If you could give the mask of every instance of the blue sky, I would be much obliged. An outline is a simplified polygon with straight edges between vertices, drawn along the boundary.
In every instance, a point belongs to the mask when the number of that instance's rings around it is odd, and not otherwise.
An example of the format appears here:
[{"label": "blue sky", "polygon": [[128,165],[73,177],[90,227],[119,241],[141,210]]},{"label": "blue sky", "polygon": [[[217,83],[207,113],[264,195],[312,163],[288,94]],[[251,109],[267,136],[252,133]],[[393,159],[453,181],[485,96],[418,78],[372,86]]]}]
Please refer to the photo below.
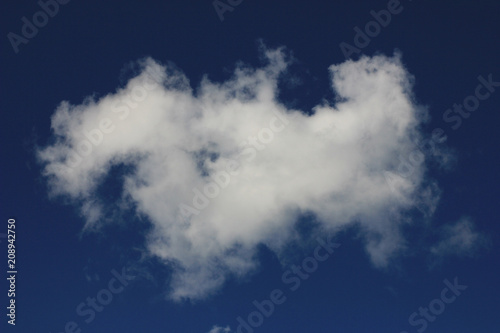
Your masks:
[{"label": "blue sky", "polygon": [[2,2],[0,26],[4,35],[2,50],[2,181],[0,245],[7,261],[7,220],[16,220],[16,326],[7,323],[8,289],[6,262],[2,269],[2,332],[152,332],[226,333],[279,332],[498,332],[499,227],[497,219],[499,195],[497,172],[500,159],[497,139],[500,98],[499,44],[500,4],[495,1],[398,1],[310,2],[229,0],[213,1],[44,1]]}]

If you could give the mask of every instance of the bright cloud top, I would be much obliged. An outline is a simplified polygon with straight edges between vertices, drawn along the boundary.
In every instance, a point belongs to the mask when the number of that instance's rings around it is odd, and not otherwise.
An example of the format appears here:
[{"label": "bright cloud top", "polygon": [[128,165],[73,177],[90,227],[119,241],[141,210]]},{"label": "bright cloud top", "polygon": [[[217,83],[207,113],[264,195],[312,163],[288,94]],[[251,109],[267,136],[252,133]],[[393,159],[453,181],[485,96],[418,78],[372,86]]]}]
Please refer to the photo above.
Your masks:
[{"label": "bright cloud top", "polygon": [[[411,77],[401,64],[399,57],[374,56],[331,66],[332,86],[338,96],[335,106],[319,104],[310,112],[288,109],[278,100],[279,84],[288,65],[283,49],[264,51],[268,63],[262,68],[237,67],[231,80],[217,84],[205,78],[194,92],[187,78],[180,72],[149,59],[140,62],[141,71],[122,88],[97,100],[89,97],[80,106],[62,102],[52,117],[53,143],[38,152],[53,193],[70,197],[79,204],[89,227],[98,226],[105,213],[111,209],[122,209],[125,203],[152,223],[154,229],[147,238],[147,249],[174,269],[169,291],[172,299],[203,298],[222,286],[227,277],[244,275],[256,267],[255,253],[258,244],[265,244],[278,253],[281,247],[294,237],[294,224],[301,213],[314,213],[325,231],[333,231],[356,222],[365,234],[367,251],[376,266],[385,266],[393,254],[404,247],[404,240],[400,234],[398,214],[423,201],[434,202],[436,198],[429,190],[425,175],[426,163],[423,156],[404,177],[394,177],[388,186],[387,171],[397,173],[401,158],[406,159],[415,151],[415,140],[419,139],[418,127],[426,114],[414,102],[411,92]],[[107,207],[97,194],[113,168],[122,165],[129,166],[125,175],[113,181],[122,183],[121,205]]]}]

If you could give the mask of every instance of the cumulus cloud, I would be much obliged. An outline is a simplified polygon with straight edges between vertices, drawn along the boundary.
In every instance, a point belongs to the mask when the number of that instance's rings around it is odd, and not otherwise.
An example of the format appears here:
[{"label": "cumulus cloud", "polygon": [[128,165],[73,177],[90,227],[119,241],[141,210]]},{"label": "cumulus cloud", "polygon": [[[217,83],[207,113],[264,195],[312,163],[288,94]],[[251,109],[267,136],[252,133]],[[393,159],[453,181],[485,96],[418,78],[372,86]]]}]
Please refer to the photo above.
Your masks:
[{"label": "cumulus cloud", "polygon": [[[257,246],[263,243],[277,253],[295,236],[294,225],[301,213],[315,214],[323,232],[332,232],[355,223],[365,236],[367,252],[376,266],[385,266],[394,254],[404,248],[405,241],[400,232],[400,214],[423,202],[436,202],[435,185],[426,178],[426,165],[432,154],[421,157],[404,176],[398,170],[416,149],[416,143],[423,137],[418,128],[425,118],[425,111],[415,103],[412,93],[412,77],[403,66],[399,55],[364,57],[357,61],[350,60],[330,67],[332,89],[337,93],[335,101],[319,104],[311,110],[288,109],[278,98],[280,87],[289,65],[284,49],[263,50],[266,62],[261,68],[239,65],[227,82],[212,82],[206,76],[194,90],[188,79],[173,66],[146,59],[140,61],[138,74],[116,91],[98,99],[90,97],[77,106],[63,101],[52,116],[53,141],[38,153],[53,195],[68,197],[79,206],[86,219],[86,228],[97,228],[110,210],[131,209],[151,222],[153,229],[147,237],[147,250],[173,269],[169,295],[172,299],[203,298],[220,288],[229,276],[238,277],[251,272],[258,264],[255,257]],[[118,167],[124,167],[124,174],[113,179],[121,193],[114,206],[98,195]],[[388,184],[387,173],[395,175]]]},{"label": "cumulus cloud", "polygon": [[466,256],[470,256],[475,255],[476,251],[488,244],[488,238],[484,235],[476,230],[476,228],[472,220],[468,217],[463,217],[454,224],[443,226],[440,231],[440,236],[441,238],[436,245],[431,248],[431,253],[439,257],[451,255]]}]

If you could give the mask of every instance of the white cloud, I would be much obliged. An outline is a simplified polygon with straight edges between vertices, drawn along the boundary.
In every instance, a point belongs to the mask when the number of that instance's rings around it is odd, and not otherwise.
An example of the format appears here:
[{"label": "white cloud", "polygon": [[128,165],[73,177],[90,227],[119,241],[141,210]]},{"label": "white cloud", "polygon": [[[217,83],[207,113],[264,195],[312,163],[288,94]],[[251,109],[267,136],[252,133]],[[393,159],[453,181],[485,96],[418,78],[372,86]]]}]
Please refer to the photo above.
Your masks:
[{"label": "white cloud", "polygon": [[431,253],[440,257],[449,255],[468,256],[474,255],[478,249],[488,244],[488,238],[484,235],[476,230],[474,223],[467,217],[463,217],[452,225],[446,225],[441,228],[440,233],[441,238],[439,242],[431,248]]},{"label": "white cloud", "polygon": [[214,326],[208,333],[227,333],[231,332],[230,328],[229,326],[223,327],[218,326]]},{"label": "white cloud", "polygon": [[[257,264],[254,254],[258,244],[265,244],[277,253],[294,235],[293,226],[298,216],[306,212],[315,214],[326,232],[357,223],[366,235],[368,253],[376,266],[384,266],[395,253],[404,248],[404,240],[399,231],[399,214],[419,203],[424,196],[428,202],[435,202],[435,196],[429,190],[425,162],[416,165],[412,171],[388,187],[384,171],[396,172],[401,158],[406,160],[415,148],[414,140],[420,139],[418,128],[426,113],[414,102],[410,77],[398,57],[375,56],[331,66],[332,85],[338,96],[335,106],[318,104],[310,115],[299,110],[290,110],[278,101],[280,79],[288,64],[283,50],[266,50],[267,65],[261,68],[237,67],[233,79],[217,84],[205,78],[194,92],[186,77],[180,72],[149,59],[140,62],[141,72],[124,87],[97,100],[88,97],[80,106],[62,102],[52,117],[53,143],[38,152],[53,194],[67,196],[79,204],[88,229],[98,227],[106,214],[113,209],[131,208],[152,222],[153,230],[147,238],[147,249],[174,269],[170,286],[172,299],[203,298],[220,288],[228,276],[241,276],[253,270]],[[123,186],[121,201],[113,207],[101,200],[99,193],[112,168],[121,165],[130,166],[124,177],[113,180]]]}]

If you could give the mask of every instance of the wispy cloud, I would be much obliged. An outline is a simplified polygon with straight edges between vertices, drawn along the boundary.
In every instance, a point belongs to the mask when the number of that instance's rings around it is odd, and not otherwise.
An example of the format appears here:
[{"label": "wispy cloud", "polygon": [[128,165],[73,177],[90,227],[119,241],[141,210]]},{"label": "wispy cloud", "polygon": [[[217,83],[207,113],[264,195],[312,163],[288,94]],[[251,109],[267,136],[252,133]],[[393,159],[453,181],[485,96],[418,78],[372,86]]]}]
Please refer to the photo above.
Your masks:
[{"label": "wispy cloud", "polygon": [[214,326],[208,333],[227,333],[231,332],[230,328],[229,326],[223,327],[218,326]]},{"label": "wispy cloud", "polygon": [[454,224],[443,226],[439,232],[441,237],[438,243],[431,248],[431,252],[436,256],[441,257],[450,255],[467,256],[472,256],[481,248],[488,245],[489,239],[483,234],[477,231],[473,221],[468,217],[463,217]]},{"label": "wispy cloud", "polygon": [[[426,118],[424,109],[416,104],[412,94],[412,78],[401,64],[400,55],[367,57],[330,66],[332,88],[338,93],[335,105],[320,104],[307,112],[287,108],[279,101],[280,83],[286,76],[288,63],[285,50],[263,50],[268,63],[260,68],[237,66],[232,79],[218,84],[205,77],[196,90],[192,89],[187,78],[173,67],[148,59],[138,62],[142,70],[124,86],[100,99],[88,98],[78,106],[63,101],[52,116],[53,142],[38,153],[53,194],[66,196],[78,203],[90,229],[100,227],[102,219],[117,210],[132,209],[152,222],[153,228],[147,239],[147,249],[174,269],[169,294],[172,299],[203,298],[220,288],[228,276],[242,276],[252,271],[258,264],[255,257],[257,245],[264,244],[277,253],[297,235],[293,225],[302,213],[313,213],[326,233],[356,223],[366,237],[367,251],[376,266],[387,265],[392,255],[404,248],[404,240],[399,230],[401,212],[412,209],[422,196],[430,196],[429,188],[436,185],[426,176],[427,155],[409,175],[388,187],[384,173],[398,169],[400,157],[408,156],[415,148],[415,140],[421,137],[419,126]],[[99,195],[119,166],[126,166],[122,175],[113,179],[121,192],[113,205]],[[336,135],[323,135],[331,129]]]}]

